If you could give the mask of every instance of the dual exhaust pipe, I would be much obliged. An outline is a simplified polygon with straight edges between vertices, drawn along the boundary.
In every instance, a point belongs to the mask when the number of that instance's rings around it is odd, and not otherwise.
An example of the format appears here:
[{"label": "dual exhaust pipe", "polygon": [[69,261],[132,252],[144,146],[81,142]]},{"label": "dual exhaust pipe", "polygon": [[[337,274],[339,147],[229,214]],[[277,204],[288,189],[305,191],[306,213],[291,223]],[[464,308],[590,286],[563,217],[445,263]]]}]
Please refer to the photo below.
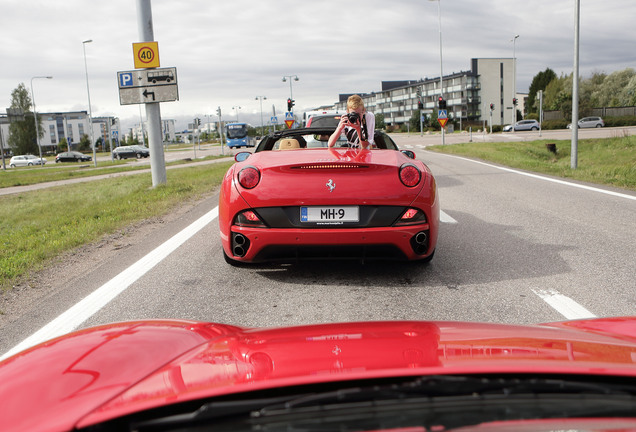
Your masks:
[{"label": "dual exhaust pipe", "polygon": [[422,255],[426,254],[428,250],[429,246],[429,238],[428,231],[420,231],[411,238],[410,243],[412,248],[415,253]]},{"label": "dual exhaust pipe", "polygon": [[248,248],[249,250],[250,243],[246,236],[242,234],[238,233],[232,233],[232,251],[234,256],[238,257],[242,257],[246,255]]}]

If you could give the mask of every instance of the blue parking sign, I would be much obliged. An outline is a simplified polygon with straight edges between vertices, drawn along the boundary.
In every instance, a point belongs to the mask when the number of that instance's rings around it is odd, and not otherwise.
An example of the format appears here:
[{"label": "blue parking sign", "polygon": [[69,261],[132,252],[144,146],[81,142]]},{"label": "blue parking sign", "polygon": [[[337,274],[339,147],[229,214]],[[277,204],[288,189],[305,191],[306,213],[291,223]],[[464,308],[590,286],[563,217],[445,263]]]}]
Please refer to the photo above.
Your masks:
[{"label": "blue parking sign", "polygon": [[120,88],[133,86],[134,83],[133,78],[133,74],[129,72],[124,72],[119,74],[119,86]]}]

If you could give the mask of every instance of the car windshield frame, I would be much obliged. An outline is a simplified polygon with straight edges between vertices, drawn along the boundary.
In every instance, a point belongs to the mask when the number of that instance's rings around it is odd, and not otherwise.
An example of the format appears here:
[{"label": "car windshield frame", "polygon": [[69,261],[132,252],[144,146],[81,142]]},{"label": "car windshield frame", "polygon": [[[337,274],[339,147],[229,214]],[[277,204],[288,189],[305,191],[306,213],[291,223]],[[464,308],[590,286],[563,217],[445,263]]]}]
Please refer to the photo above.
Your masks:
[{"label": "car windshield frame", "polygon": [[[306,128],[289,129],[265,136],[255,148],[254,153],[265,151],[277,150],[276,144],[281,140],[287,138],[293,138],[298,140],[301,148],[307,150],[328,148],[328,138],[335,130],[335,128],[319,128],[310,127]],[[400,149],[392,138],[387,134],[380,130],[375,130],[374,135],[374,139],[375,145],[368,150],[392,150],[399,151]],[[348,143],[342,135],[338,140],[338,144],[333,148],[344,148],[349,147]],[[316,136],[326,136],[326,139],[317,139]],[[318,146],[311,146],[318,142],[324,145]],[[311,137],[308,142],[306,136]]]}]

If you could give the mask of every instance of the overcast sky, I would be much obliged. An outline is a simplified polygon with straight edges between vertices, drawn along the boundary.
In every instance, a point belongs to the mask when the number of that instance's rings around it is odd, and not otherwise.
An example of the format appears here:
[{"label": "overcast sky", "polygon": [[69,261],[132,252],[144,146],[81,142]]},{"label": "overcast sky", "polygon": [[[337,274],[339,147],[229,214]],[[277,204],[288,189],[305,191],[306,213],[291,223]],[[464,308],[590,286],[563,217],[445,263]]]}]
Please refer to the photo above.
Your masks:
[{"label": "overcast sky", "polygon": [[[235,106],[241,106],[238,118],[260,125],[260,102],[254,98],[264,95],[263,110],[266,120],[271,115],[273,104],[280,118],[290,94],[289,82],[282,82],[282,76],[298,75],[299,80],[292,83],[297,112],[336,102],[340,93],[380,91],[381,81],[440,77],[438,2],[427,0],[304,1],[300,0],[153,0],[154,39],[158,42],[161,67],[177,67],[180,101],[161,103],[162,118],[176,118],[178,130],[186,127],[193,117],[213,116],[220,105],[225,119],[236,119]],[[0,0],[0,112],[10,105],[11,92],[22,82],[30,89],[32,76],[52,75],[53,80],[32,80],[38,112],[89,110],[82,40],[93,39],[85,46],[93,116],[119,116],[125,128],[145,117],[145,110],[137,105],[120,105],[116,72],[134,70],[132,43],[140,41],[135,0]],[[444,75],[470,69],[470,58],[511,58],[515,48],[517,60],[517,92],[527,92],[533,76],[549,67],[559,75],[573,72],[575,0],[441,0],[442,53]],[[609,72],[636,67],[636,0],[582,0],[580,27],[580,71],[583,78],[594,72]]]}]

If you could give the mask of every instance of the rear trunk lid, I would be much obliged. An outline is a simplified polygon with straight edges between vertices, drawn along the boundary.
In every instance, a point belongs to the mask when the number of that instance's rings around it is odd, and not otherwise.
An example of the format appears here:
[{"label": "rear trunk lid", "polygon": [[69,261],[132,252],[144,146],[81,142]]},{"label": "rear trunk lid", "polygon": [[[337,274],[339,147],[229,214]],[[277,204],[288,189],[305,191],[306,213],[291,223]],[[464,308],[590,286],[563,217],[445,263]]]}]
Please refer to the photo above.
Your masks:
[{"label": "rear trunk lid", "polygon": [[[252,189],[245,189],[237,184],[239,192],[249,205],[255,207],[271,206],[318,205],[409,205],[421,190],[425,182],[426,173],[424,165],[407,157],[399,152],[391,150],[323,149],[310,149],[258,152],[236,167],[237,173],[245,166],[254,166],[260,171],[261,177],[259,184]],[[406,187],[399,178],[399,168],[406,163],[412,163],[422,172],[422,180],[414,187]]]}]

